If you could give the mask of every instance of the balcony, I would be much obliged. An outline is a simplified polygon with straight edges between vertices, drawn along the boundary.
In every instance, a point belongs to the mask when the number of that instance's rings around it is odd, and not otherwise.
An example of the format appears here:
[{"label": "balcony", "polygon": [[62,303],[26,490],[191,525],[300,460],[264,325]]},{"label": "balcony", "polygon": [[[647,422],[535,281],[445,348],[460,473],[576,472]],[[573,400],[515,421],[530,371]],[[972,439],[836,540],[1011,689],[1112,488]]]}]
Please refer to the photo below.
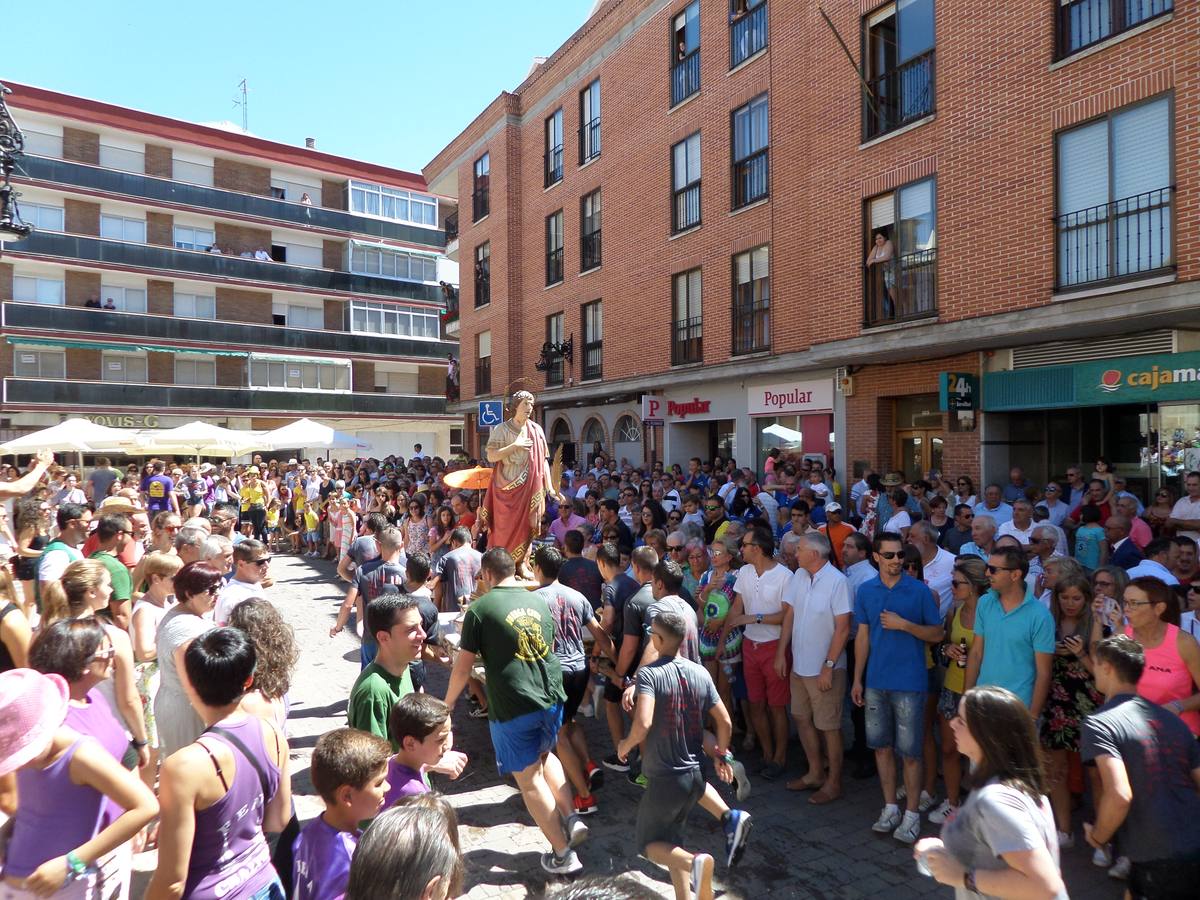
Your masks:
[{"label": "balcony", "polygon": [[765,148],[733,164],[733,208],[737,209],[763,199],[769,196],[769,149]]},{"label": "balcony", "polygon": [[5,377],[4,382],[4,403],[44,407],[67,407],[84,411],[99,409],[184,409],[194,412],[205,410],[233,411],[249,413],[318,414],[347,414],[415,417],[446,416],[446,400],[442,397],[379,394],[345,393],[294,390],[135,384],[116,382],[61,381]]},{"label": "balcony", "polygon": [[459,334],[460,298],[458,288],[448,285],[443,290],[443,296],[446,307],[440,317],[442,334],[450,337]]},{"label": "balcony", "polygon": [[767,5],[764,1],[748,12],[743,7],[731,17],[730,28],[730,67],[734,68],[766,47],[767,43]]},{"label": "balcony", "polygon": [[437,360],[444,362],[447,354],[457,352],[457,344],[449,341],[380,336],[340,331],[306,329],[170,316],[107,311],[83,307],[51,306],[5,301],[0,307],[0,326],[11,334],[11,329],[38,329],[46,331],[109,336],[151,341],[181,342],[262,349],[341,353],[354,355]]},{"label": "balcony", "polygon": [[490,260],[483,260],[476,263],[474,278],[474,304],[477,309],[490,303]]},{"label": "balcony", "polygon": [[770,304],[769,295],[765,294],[755,297],[752,290],[756,282],[737,286],[732,313],[732,356],[766,351],[770,350]]},{"label": "balcony", "polygon": [[155,203],[159,202],[276,221],[304,228],[321,228],[333,231],[415,243],[438,248],[445,246],[445,234],[438,230],[261,196],[190,184],[144,175],[102,168],[71,161],[26,155],[19,166],[17,176],[67,187],[78,187]]},{"label": "balcony", "polygon": [[491,391],[491,357],[484,357],[477,360],[475,368],[475,394],[478,396],[488,395]]},{"label": "balcony", "polygon": [[445,251],[447,258],[454,262],[458,262],[459,234],[458,213],[456,212],[445,218],[444,222],[446,242]]},{"label": "balcony", "polygon": [[937,316],[936,248],[929,248],[900,256],[887,262],[868,266],[865,275],[864,326],[872,326],[890,324]]},{"label": "balcony", "polygon": [[35,232],[26,239],[7,244],[6,249],[14,253],[27,253],[71,260],[88,261],[140,268],[237,280],[254,281],[321,292],[350,293],[436,302],[440,298],[438,285],[403,281],[339,271],[309,268],[203,252],[182,250],[158,245],[138,244],[51,232]]},{"label": "balcony", "polygon": [[598,379],[602,378],[602,340],[584,342],[583,353],[583,361],[581,379],[585,381]]},{"label": "balcony", "polygon": [[1171,12],[1174,5],[1172,0],[1062,0],[1058,9],[1056,58],[1061,59],[1153,19]]},{"label": "balcony", "polygon": [[690,319],[674,321],[672,328],[672,365],[676,366],[702,362],[703,357],[702,334],[702,317],[695,317]]},{"label": "balcony", "polygon": [[597,229],[581,236],[581,271],[586,271],[600,266],[602,262],[601,243],[601,229]]},{"label": "balcony", "polygon": [[700,89],[700,54],[699,47],[676,62],[672,66],[671,84],[671,105],[675,106],[682,102]]},{"label": "balcony", "polygon": [[935,108],[935,49],[930,50],[882,74],[868,80],[869,95],[864,97],[864,141],[873,139],[931,114]]},{"label": "balcony", "polygon": [[672,213],[672,229],[675,234],[697,226],[701,224],[701,181],[698,180],[680,189],[673,192]]},{"label": "balcony", "polygon": [[1166,272],[1174,269],[1172,222],[1173,218],[1172,201],[1173,185],[1104,204],[1061,215],[1055,218],[1057,241],[1056,287],[1060,290],[1074,289],[1102,282],[1114,282]]}]

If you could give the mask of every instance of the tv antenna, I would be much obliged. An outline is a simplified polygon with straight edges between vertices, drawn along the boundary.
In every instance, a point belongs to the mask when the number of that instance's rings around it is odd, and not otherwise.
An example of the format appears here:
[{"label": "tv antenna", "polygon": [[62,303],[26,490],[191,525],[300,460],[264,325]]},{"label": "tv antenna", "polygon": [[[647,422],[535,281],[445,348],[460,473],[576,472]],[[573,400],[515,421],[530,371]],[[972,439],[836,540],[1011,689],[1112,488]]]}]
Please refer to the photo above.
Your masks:
[{"label": "tv antenna", "polygon": [[238,84],[240,91],[240,99],[236,98],[233,101],[233,106],[241,108],[242,114],[242,128],[244,132],[248,132],[248,85],[247,81],[244,77]]}]

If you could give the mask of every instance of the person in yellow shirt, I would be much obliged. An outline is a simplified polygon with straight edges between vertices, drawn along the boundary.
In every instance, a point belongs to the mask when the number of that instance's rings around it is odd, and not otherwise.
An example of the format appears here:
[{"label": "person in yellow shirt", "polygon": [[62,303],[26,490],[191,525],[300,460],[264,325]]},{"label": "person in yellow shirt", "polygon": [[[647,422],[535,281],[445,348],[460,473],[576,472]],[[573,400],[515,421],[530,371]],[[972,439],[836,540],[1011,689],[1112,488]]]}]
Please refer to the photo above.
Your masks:
[{"label": "person in yellow shirt", "polygon": [[248,468],[239,493],[241,504],[242,521],[250,523],[253,537],[265,543],[267,542],[266,525],[266,489],[259,477],[260,471],[257,466],[253,465]]},{"label": "person in yellow shirt", "polygon": [[280,529],[282,506],[280,498],[275,498],[270,501],[266,513],[266,530],[268,538],[268,546],[275,552],[279,551]]}]

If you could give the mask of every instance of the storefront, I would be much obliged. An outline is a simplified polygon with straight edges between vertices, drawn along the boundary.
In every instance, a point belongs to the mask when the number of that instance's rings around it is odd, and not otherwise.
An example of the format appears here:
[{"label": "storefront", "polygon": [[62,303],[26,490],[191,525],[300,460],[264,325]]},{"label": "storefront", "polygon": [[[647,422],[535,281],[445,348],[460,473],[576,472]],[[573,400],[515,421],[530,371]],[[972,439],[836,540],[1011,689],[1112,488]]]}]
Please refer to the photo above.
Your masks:
[{"label": "storefront", "polygon": [[1085,477],[1090,474],[1098,457],[1106,457],[1115,471],[1127,478],[1129,489],[1147,501],[1160,485],[1169,486],[1179,497],[1184,473],[1200,467],[1200,352],[1190,351],[1107,358],[1070,364],[1025,368],[985,373],[983,383],[983,431],[984,471],[996,473],[1018,464],[1036,481],[1062,477],[1068,465],[1081,465]]},{"label": "storefront", "polygon": [[767,452],[773,448],[800,452],[809,457],[819,457],[826,466],[833,459],[835,444],[833,421],[834,387],[832,377],[814,380],[792,381],[754,386],[747,388],[747,406],[755,439],[754,459],[760,473]]}]

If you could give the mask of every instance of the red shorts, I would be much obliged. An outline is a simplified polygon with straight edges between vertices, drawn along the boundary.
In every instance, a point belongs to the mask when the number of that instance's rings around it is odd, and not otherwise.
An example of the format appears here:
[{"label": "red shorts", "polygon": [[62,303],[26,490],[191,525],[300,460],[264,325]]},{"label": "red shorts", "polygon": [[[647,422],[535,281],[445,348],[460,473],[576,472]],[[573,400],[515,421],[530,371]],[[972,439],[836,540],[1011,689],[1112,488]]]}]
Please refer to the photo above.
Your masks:
[{"label": "red shorts", "polygon": [[[787,707],[789,703],[790,689],[788,677],[781,678],[775,673],[774,664],[779,640],[760,642],[744,639],[742,649],[742,667],[745,680],[748,700],[754,703],[764,702],[773,707]],[[790,654],[788,654],[787,673],[791,670]]]}]

